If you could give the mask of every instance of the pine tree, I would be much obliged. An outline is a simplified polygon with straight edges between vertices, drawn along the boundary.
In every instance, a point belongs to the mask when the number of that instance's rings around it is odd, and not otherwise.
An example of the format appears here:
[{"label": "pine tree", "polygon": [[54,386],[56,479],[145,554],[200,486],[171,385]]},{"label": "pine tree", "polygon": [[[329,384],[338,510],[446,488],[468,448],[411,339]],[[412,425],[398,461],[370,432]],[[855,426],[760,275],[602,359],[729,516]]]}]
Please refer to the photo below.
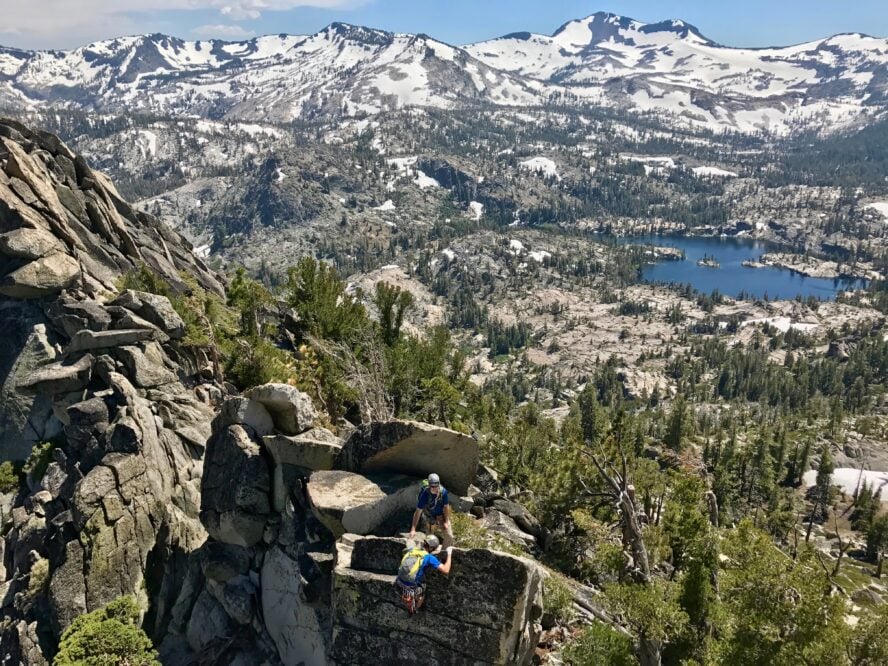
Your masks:
[{"label": "pine tree", "polygon": [[385,282],[376,283],[374,302],[380,313],[380,319],[379,323],[381,335],[384,343],[390,347],[394,345],[400,337],[404,317],[407,311],[413,306],[415,299],[411,293]]},{"label": "pine tree", "polygon": [[867,544],[866,553],[868,558],[872,561],[877,563],[877,569],[876,576],[881,579],[886,551],[888,551],[888,514],[883,514],[873,519],[867,534]]},{"label": "pine tree", "polygon": [[664,442],[668,448],[674,451],[681,451],[686,427],[687,415],[687,409],[685,399],[680,393],[674,401],[668,422],[666,434],[664,438]]},{"label": "pine tree", "polygon": [[802,484],[802,478],[809,465],[810,457],[811,444],[810,440],[806,440],[803,446],[795,469],[796,475],[793,481],[793,485],[797,486]]}]

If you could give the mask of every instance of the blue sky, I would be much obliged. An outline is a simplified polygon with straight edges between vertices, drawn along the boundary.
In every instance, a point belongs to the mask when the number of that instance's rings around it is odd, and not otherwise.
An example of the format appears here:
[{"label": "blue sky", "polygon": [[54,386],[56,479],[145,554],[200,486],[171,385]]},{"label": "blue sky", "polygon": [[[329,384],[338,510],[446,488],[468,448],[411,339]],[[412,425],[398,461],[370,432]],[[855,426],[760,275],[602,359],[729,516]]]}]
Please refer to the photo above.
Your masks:
[{"label": "blue sky", "polygon": [[697,26],[707,37],[731,46],[761,46],[793,44],[841,32],[862,32],[876,36],[888,36],[888,0],[733,0],[601,0],[597,2],[567,0],[193,0],[0,0],[0,44],[25,48],[70,48],[98,39],[136,33],[161,32],[189,39],[204,38],[242,39],[255,35],[284,32],[297,34],[314,32],[335,20],[404,32],[423,32],[450,43],[462,44],[525,30],[549,34],[565,21],[605,10],[649,22],[679,17]]}]

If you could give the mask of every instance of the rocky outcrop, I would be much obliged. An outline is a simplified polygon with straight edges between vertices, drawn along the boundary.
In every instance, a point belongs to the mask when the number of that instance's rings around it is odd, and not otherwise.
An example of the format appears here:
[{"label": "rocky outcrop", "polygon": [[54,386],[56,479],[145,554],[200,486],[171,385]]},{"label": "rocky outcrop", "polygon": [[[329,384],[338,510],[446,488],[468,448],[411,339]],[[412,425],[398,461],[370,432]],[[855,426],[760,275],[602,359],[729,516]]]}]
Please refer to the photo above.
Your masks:
[{"label": "rocky outcrop", "polygon": [[[188,562],[208,536],[199,518],[202,459],[214,410],[199,397],[220,389],[194,391],[200,380],[186,369],[197,366],[190,349],[178,345],[186,327],[166,297],[129,291],[112,300],[120,276],[145,264],[177,289],[188,289],[183,277],[221,295],[220,281],[198,261],[183,238],[127,205],[109,182],[54,138],[6,120],[0,121],[0,329],[5,333],[0,352],[0,459],[23,460],[39,441],[41,460],[13,500],[11,510],[1,512],[0,603],[5,621],[0,628],[0,652],[24,664],[47,663],[61,632],[79,615],[102,606],[122,594],[136,595],[147,610],[145,625],[151,635],[161,635],[188,613],[178,603],[194,569]],[[184,600],[189,613],[194,600]]]},{"label": "rocky outcrop", "polygon": [[449,577],[431,573],[427,577],[426,603],[422,611],[411,617],[404,612],[394,588],[394,574],[406,543],[398,539],[383,539],[346,535],[337,543],[337,560],[333,575],[333,628],[331,655],[337,664],[363,664],[371,653],[377,663],[404,663],[417,660],[438,664],[528,664],[538,641],[542,614],[542,578],[538,566],[531,561],[488,550],[454,551],[453,568]]},{"label": "rocky outcrop", "polygon": [[[187,290],[183,274],[212,293],[223,294],[221,282],[194,256],[186,240],[153,218],[134,209],[120,197],[113,185],[55,137],[24,126],[14,120],[2,119],[0,123],[0,326],[6,343],[0,350],[0,459],[23,460],[36,442],[58,435],[57,423],[48,417],[51,410],[44,393],[20,391],[18,387],[29,382],[36,369],[58,359],[62,345],[73,351],[98,350],[155,339],[162,343],[184,332],[183,324],[164,297],[129,292],[121,296],[116,308],[106,308],[104,301],[118,290],[116,284],[121,275],[145,265],[176,289]],[[118,327],[115,321],[131,319]]]},{"label": "rocky outcrop", "polygon": [[253,546],[261,540],[271,511],[269,503],[271,484],[268,466],[261,454],[260,448],[251,438],[244,426],[231,425],[215,436],[210,442],[205,462],[205,474],[203,486],[201,519],[212,537],[222,543],[244,546]]},{"label": "rocky outcrop", "polygon": [[[0,652],[6,661],[28,665],[49,664],[62,631],[76,618],[124,594],[134,595],[145,610],[143,626],[159,647],[163,664],[223,663],[324,665],[425,659],[442,663],[524,663],[536,639],[539,614],[539,574],[530,562],[488,551],[459,552],[453,577],[433,580],[426,614],[410,620],[390,584],[403,543],[395,539],[361,539],[354,531],[390,537],[407,528],[421,477],[435,470],[453,492],[454,510],[468,510],[473,502],[458,502],[474,477],[479,453],[474,438],[412,421],[361,427],[345,444],[324,427],[309,397],[283,383],[260,386],[239,397],[227,384],[207,382],[207,353],[189,346],[186,322],[165,296],[130,290],[117,294],[121,274],[147,266],[178,294],[196,285],[221,295],[222,287],[179,236],[123,202],[110,183],[56,139],[9,121],[0,121],[0,325],[5,341],[0,350],[0,458],[20,460],[34,453],[32,470],[16,494],[0,496]],[[526,518],[518,507],[503,507],[517,521]]]},{"label": "rocky outcrop", "polygon": [[[423,612],[410,618],[392,584],[405,541],[392,537],[407,529],[426,467],[413,477],[387,468],[361,473],[331,468],[347,448],[331,432],[315,427],[295,435],[287,433],[310,426],[315,416],[294,422],[281,414],[309,400],[290,387],[267,385],[226,401],[215,420],[204,467],[201,517],[210,535],[200,558],[205,580],[183,637],[189,651],[175,655],[175,635],[168,636],[163,649],[164,663],[189,663],[196,653],[212,653],[217,660],[311,665],[412,662],[418,659],[441,664],[527,664],[538,641],[541,615],[541,571],[530,561],[487,550],[458,551],[451,577],[430,574],[429,600]],[[394,467],[410,466],[412,444],[426,451],[465,447],[471,459],[478,454],[474,440],[447,430],[415,422],[376,428],[378,451],[396,450]],[[491,492],[490,511],[510,522],[534,546],[535,537],[522,533],[515,521],[530,529],[539,524],[519,505]],[[373,458],[372,443],[362,448],[352,438],[351,460]],[[212,651],[224,635],[237,637],[223,653]],[[441,474],[453,451],[434,458]]]},{"label": "rocky outcrop", "polygon": [[416,422],[395,420],[361,426],[346,441],[336,463],[336,468],[352,472],[367,473],[383,471],[419,476],[425,476],[432,472],[439,474],[443,484],[451,491],[459,495],[465,495],[474,478],[479,461],[478,441],[471,437],[449,429]]}]

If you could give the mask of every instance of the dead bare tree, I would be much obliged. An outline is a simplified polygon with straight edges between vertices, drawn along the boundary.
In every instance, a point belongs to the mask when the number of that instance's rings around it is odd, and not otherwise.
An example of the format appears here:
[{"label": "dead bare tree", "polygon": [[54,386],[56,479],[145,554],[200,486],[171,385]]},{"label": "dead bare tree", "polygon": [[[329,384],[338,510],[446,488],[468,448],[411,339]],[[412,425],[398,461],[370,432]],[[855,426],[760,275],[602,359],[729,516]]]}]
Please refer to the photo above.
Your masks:
[{"label": "dead bare tree", "polygon": [[851,540],[843,541],[843,540],[838,528],[837,518],[834,513],[833,517],[834,519],[834,528],[839,544],[839,553],[831,575],[834,577],[838,575],[844,557],[851,545]]},{"label": "dead bare tree", "polygon": [[[620,517],[623,547],[626,558],[626,572],[638,585],[651,585],[650,562],[639,519],[639,510],[636,505],[634,487],[629,483],[625,453],[620,449],[620,469],[606,458],[593,450],[593,445],[588,442],[583,452],[591,461],[597,470],[605,487],[605,491],[592,493],[584,483],[587,492],[595,496],[608,498],[615,504]],[[638,638],[638,657],[642,666],[660,666],[662,647],[660,640],[651,639],[641,632]]]},{"label": "dead bare tree", "polygon": [[346,382],[355,389],[360,410],[362,423],[390,421],[394,418],[394,402],[386,387],[387,372],[385,355],[380,343],[370,331],[365,331],[357,346],[362,350],[360,359],[352,347],[342,343],[310,338],[311,344],[321,353],[333,359],[342,371]]}]

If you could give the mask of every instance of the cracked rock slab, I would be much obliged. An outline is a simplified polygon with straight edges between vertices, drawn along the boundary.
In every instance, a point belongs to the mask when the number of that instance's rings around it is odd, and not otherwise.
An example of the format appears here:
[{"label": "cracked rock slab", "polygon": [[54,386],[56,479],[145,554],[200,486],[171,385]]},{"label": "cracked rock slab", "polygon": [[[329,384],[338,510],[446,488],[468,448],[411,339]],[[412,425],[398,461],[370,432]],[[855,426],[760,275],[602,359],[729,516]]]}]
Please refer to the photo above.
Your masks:
[{"label": "cracked rock slab", "polygon": [[81,275],[79,264],[75,259],[65,253],[57,252],[34,260],[0,279],[0,294],[13,298],[27,299],[32,298],[39,298],[60,292],[76,283]]}]

